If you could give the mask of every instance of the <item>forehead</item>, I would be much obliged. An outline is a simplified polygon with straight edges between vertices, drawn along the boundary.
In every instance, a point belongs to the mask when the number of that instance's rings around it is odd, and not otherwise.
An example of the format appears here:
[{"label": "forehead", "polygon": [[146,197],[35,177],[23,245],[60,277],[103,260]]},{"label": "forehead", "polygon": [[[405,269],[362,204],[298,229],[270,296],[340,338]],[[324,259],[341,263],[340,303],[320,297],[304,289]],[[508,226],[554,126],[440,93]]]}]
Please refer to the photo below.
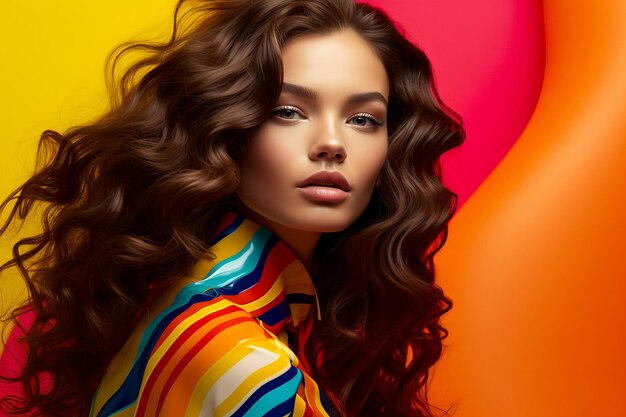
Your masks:
[{"label": "forehead", "polygon": [[321,35],[315,34],[304,35],[291,41],[283,48],[282,57],[284,72],[284,82],[303,85],[318,91],[322,97],[330,95],[335,96],[365,91],[379,91],[387,100],[389,88],[386,71],[383,64],[369,44],[359,35],[351,29],[346,29],[334,33]]}]

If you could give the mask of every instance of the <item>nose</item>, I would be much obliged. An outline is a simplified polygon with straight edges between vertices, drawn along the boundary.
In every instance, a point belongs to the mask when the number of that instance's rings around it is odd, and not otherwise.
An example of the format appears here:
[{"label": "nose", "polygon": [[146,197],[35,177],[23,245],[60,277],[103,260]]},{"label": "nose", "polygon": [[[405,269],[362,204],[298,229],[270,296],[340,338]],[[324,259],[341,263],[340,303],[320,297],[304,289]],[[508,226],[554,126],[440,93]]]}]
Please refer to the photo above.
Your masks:
[{"label": "nose", "polygon": [[309,150],[309,158],[314,161],[320,160],[335,161],[341,163],[346,159],[347,154],[344,142],[340,137],[337,132],[331,125],[322,131]]}]

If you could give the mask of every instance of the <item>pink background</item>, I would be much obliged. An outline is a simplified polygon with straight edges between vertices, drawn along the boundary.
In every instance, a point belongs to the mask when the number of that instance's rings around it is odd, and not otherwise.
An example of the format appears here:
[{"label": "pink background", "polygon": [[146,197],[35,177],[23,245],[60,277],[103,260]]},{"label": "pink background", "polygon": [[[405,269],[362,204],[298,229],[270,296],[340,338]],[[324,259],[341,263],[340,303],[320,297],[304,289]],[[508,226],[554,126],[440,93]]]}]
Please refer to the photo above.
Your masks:
[{"label": "pink background", "polygon": [[467,135],[465,144],[449,152],[442,158],[444,183],[459,195],[459,207],[467,200],[511,148],[524,129],[536,105],[542,84],[545,64],[544,28],[542,2],[538,0],[483,0],[477,3],[463,0],[430,1],[424,0],[369,0],[364,2],[385,10],[410,39],[425,52],[432,62],[437,86],[443,101],[463,117]]}]

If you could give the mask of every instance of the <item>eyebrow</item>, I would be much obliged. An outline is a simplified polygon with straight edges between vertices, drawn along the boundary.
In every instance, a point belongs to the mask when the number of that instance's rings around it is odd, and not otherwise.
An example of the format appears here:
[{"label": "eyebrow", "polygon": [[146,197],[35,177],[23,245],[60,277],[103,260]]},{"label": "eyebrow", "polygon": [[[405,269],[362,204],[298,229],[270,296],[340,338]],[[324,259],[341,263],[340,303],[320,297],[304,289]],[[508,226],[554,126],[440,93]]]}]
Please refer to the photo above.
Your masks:
[{"label": "eyebrow", "polygon": [[[319,95],[316,91],[307,87],[289,83],[283,83],[281,91],[290,93],[297,96],[314,100],[318,99]],[[351,104],[365,103],[371,101],[381,101],[386,107],[388,104],[382,93],[376,92],[367,92],[365,93],[358,93],[349,96],[347,102]]]}]

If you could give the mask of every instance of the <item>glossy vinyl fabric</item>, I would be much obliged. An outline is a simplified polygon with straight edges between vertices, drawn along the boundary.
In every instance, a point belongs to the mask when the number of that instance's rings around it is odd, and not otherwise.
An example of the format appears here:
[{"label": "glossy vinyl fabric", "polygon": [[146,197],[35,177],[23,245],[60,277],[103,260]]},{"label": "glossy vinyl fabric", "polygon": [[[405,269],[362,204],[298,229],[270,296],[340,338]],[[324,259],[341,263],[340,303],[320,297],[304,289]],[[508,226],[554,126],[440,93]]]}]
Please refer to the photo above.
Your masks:
[{"label": "glossy vinyl fabric", "polygon": [[[226,218],[213,241],[210,251],[216,256],[214,260],[200,260],[182,285],[162,297],[135,329],[130,339],[113,360],[96,394],[91,415],[95,417],[124,416],[277,416],[329,416],[328,399],[309,375],[308,365],[300,359],[304,357],[299,351],[306,343],[317,306],[314,285],[306,270],[291,250],[274,235],[242,216],[233,214]],[[288,332],[292,333],[293,342],[289,340]]]}]

